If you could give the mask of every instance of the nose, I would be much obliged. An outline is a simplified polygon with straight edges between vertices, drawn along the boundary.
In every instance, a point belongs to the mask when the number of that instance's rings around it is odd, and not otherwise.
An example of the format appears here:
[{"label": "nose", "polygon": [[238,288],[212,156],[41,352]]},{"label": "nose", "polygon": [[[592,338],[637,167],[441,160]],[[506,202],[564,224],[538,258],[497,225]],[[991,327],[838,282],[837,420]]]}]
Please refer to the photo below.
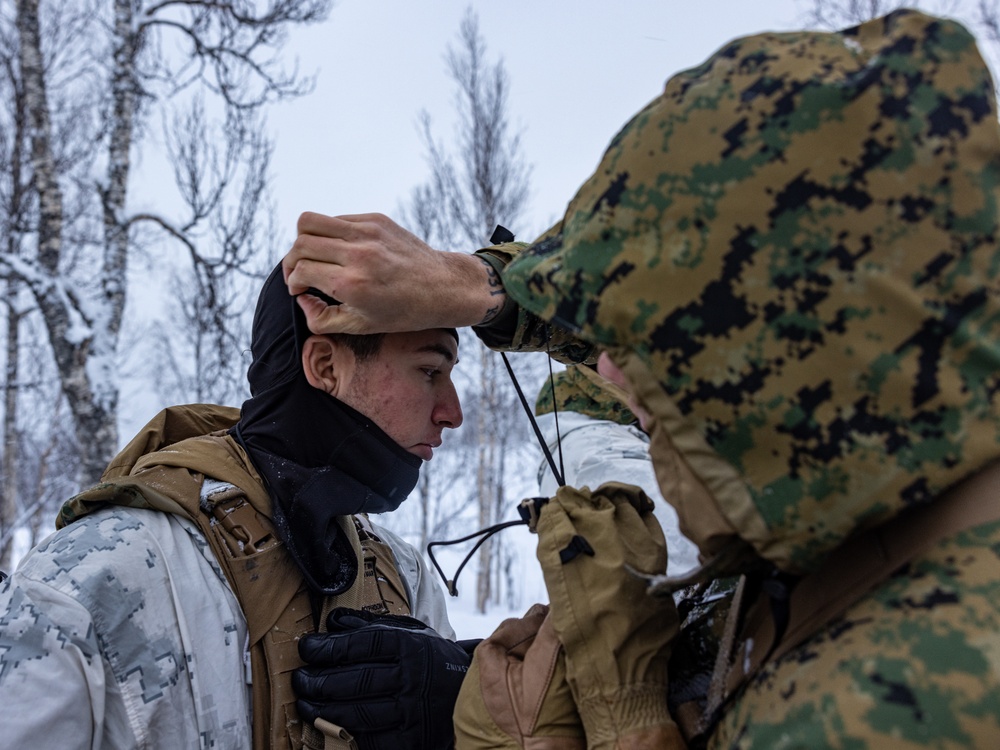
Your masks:
[{"label": "nose", "polygon": [[434,424],[446,428],[457,428],[463,423],[463,414],[458,394],[453,383],[449,379],[436,403],[432,418]]}]

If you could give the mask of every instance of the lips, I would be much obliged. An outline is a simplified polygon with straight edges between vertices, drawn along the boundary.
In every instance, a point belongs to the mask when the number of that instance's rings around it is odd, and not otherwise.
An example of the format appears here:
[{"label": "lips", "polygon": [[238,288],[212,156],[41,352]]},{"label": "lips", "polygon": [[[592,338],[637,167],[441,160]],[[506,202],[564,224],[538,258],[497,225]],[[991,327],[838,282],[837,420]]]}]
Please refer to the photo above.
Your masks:
[{"label": "lips", "polygon": [[433,453],[433,449],[431,445],[424,443],[414,445],[410,450],[410,452],[416,455],[425,461],[431,460]]},{"label": "lips", "polygon": [[441,446],[442,441],[439,437],[431,442],[415,444],[410,450],[410,452],[415,454],[425,461],[429,461],[433,456],[433,450]]}]

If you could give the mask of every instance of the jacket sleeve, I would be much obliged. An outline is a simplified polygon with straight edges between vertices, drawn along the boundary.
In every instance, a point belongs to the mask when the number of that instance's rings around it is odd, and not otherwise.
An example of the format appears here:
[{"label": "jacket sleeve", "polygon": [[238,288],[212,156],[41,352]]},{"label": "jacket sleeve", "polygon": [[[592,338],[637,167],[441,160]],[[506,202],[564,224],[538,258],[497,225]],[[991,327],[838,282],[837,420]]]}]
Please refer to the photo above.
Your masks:
[{"label": "jacket sleeve", "polygon": [[[615,481],[640,486],[655,503],[654,514],[660,523],[668,544],[668,575],[682,575],[699,566],[698,549],[682,532],[676,510],[663,498],[649,451],[648,438],[636,427],[617,424],[607,420],[595,419],[576,412],[565,411],[558,415],[566,485],[596,489],[607,482]],[[552,454],[560,455],[554,416],[549,412],[537,418]],[[557,493],[558,486],[547,463],[543,460],[538,471],[539,493],[549,498]]]},{"label": "jacket sleeve", "polygon": [[452,640],[456,640],[456,634],[449,621],[444,592],[425,565],[419,552],[415,547],[384,527],[371,523],[377,535],[388,544],[392,551],[403,582],[407,588],[411,607],[411,615],[429,626],[441,635]]},{"label": "jacket sleeve", "polygon": [[[531,313],[524,310],[508,296],[504,312],[488,325],[472,328],[489,348],[500,351],[527,352],[537,351],[546,352],[559,361],[568,364],[595,361],[597,354],[594,346],[578,338],[570,332],[547,323]],[[520,253],[528,247],[530,243],[512,242],[492,246],[479,250],[476,254],[492,266],[499,276],[507,265]]]},{"label": "jacket sleeve", "polygon": [[56,532],[25,557],[12,577],[0,589],[0,704],[3,708],[0,746],[116,750],[139,747],[212,747],[226,750],[250,746],[250,694],[246,684],[243,656],[247,632],[238,604],[210,557],[212,551],[194,526],[180,517],[155,511],[116,507],[97,511]]},{"label": "jacket sleeve", "polygon": [[106,677],[91,615],[81,603],[43,583],[15,573],[0,588],[0,703],[3,707],[3,740],[7,747],[53,747],[88,750],[100,746],[108,707]]}]

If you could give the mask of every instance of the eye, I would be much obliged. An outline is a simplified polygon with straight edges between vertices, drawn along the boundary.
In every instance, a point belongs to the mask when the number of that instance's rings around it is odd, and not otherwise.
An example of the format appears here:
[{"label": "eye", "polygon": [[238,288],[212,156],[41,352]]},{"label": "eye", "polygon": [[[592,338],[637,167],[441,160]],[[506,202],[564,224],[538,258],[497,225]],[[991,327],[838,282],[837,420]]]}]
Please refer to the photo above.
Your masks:
[{"label": "eye", "polygon": [[433,368],[420,368],[421,370],[428,378],[433,379],[436,375],[440,374],[440,370]]}]

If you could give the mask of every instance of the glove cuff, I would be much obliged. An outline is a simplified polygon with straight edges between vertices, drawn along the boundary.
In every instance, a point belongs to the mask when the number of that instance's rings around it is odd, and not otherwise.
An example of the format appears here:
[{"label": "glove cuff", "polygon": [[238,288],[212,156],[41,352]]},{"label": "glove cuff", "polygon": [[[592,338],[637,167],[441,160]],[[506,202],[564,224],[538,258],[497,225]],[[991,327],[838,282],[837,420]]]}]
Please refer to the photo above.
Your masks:
[{"label": "glove cuff", "polygon": [[617,739],[638,730],[674,724],[667,707],[667,685],[658,683],[642,683],[621,687],[610,693],[601,693],[577,697],[577,706],[585,731],[589,748],[613,748]]}]

